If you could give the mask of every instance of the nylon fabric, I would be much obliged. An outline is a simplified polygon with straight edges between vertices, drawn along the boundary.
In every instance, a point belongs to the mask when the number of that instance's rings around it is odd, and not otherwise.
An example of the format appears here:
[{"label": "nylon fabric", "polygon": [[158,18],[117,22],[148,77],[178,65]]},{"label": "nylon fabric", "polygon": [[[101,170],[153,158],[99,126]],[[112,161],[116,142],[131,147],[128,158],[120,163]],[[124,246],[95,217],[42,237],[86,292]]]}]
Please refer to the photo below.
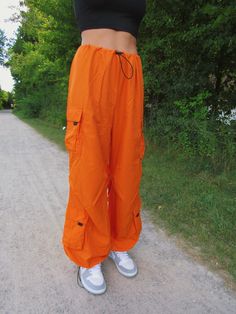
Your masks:
[{"label": "nylon fabric", "polygon": [[110,250],[117,251],[126,251],[132,248],[138,241],[142,228],[140,186],[142,174],[142,165],[145,149],[145,141],[143,131],[144,87],[141,56],[138,54],[86,44],[79,46],[72,60],[69,78],[66,115],[67,123],[65,138],[65,144],[69,159],[69,192],[62,238],[62,244],[66,254],[77,265],[89,268],[101,262],[108,257]]}]

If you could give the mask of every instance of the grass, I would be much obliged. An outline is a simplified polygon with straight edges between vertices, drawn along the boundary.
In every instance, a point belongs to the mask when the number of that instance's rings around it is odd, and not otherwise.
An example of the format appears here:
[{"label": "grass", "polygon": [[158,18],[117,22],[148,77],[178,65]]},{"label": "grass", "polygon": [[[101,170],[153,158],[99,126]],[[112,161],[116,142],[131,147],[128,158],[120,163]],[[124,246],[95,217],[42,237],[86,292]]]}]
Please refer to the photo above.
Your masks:
[{"label": "grass", "polygon": [[[236,278],[236,171],[227,174],[225,173],[214,175],[205,170],[200,171],[193,165],[193,161],[180,159],[177,151],[168,151],[156,146],[148,141],[147,135],[145,135],[146,145],[146,149],[143,164],[143,173],[141,187],[141,194],[143,202],[143,208],[149,212],[151,218],[156,225],[165,229],[168,234],[177,237],[178,243],[200,261],[207,264],[210,268],[221,273],[228,283],[235,288]],[[24,118],[17,113],[17,116],[37,130],[41,134],[57,144],[61,149],[65,149],[64,142],[64,130],[53,127],[41,120]]]},{"label": "grass", "polygon": [[179,237],[180,241],[188,245],[194,255],[213,269],[224,275],[225,279],[232,280],[231,284],[236,283],[236,171],[227,174],[223,173],[216,175],[209,173],[209,171],[195,171],[196,167],[191,167],[191,160],[180,160],[176,151],[169,152],[149,143],[146,136],[147,146],[143,163],[143,174],[141,187],[141,191],[143,202],[143,207],[146,208],[154,222],[165,229],[169,235],[174,235]]}]

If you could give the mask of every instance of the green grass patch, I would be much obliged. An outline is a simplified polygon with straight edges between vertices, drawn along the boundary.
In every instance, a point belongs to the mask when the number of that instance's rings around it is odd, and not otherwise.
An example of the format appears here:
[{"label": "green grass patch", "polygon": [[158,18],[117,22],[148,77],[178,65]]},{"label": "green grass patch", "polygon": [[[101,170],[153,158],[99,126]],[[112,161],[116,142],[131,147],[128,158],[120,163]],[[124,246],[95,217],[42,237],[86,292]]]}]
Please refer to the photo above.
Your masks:
[{"label": "green grass patch", "polygon": [[201,257],[206,261],[215,263],[214,268],[225,270],[231,275],[233,280],[236,281],[236,171],[228,173],[213,174],[205,170],[200,170],[194,165],[190,159],[179,158],[178,152],[174,151],[168,151],[149,143],[146,136],[147,142],[145,156],[143,162],[143,174],[141,187],[141,191],[143,202],[143,206],[150,212],[151,216],[155,222],[166,229],[170,234],[177,235],[186,240],[194,246],[201,249]]}]

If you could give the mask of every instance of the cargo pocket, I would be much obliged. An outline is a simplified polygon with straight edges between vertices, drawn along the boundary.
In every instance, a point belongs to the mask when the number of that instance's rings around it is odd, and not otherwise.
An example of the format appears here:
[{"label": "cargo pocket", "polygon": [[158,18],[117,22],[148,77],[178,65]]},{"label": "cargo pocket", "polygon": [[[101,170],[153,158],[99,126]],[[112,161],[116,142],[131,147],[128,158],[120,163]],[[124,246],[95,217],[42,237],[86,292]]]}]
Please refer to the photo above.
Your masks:
[{"label": "cargo pocket", "polygon": [[65,136],[64,141],[67,151],[76,152],[80,152],[81,150],[81,138],[79,137],[80,133],[81,124],[82,118],[82,108],[77,115],[75,119],[67,119],[66,126],[66,132]]},{"label": "cargo pocket", "polygon": [[85,238],[85,234],[87,227],[89,217],[86,214],[86,216],[76,219],[66,218],[65,220],[63,236],[63,243],[68,247],[74,249],[82,249],[84,244]]},{"label": "cargo pocket", "polygon": [[136,209],[133,211],[134,217],[134,222],[137,235],[138,234],[141,232],[142,226],[141,215],[141,211],[140,209]]},{"label": "cargo pocket", "polygon": [[141,211],[141,199],[139,195],[137,195],[134,205],[133,210],[133,217],[135,230],[136,234],[139,234],[142,228]]}]

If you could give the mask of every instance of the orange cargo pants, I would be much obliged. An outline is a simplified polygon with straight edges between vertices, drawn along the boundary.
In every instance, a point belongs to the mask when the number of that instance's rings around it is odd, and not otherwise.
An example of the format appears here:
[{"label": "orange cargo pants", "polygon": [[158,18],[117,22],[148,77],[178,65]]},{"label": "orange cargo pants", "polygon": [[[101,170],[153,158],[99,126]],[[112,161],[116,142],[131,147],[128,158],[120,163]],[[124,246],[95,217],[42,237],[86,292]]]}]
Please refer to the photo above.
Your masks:
[{"label": "orange cargo pants", "polygon": [[142,161],[144,156],[145,146],[143,127],[144,88],[141,58],[139,54],[96,46],[89,44],[79,45],[72,61],[70,71],[67,104],[67,124],[65,138],[65,144],[69,158],[69,192],[65,218],[62,242],[66,255],[77,265],[89,268],[103,261],[108,257],[110,250],[126,251],[132,248],[138,240],[142,229],[141,210],[141,198],[139,192],[142,173]]}]

